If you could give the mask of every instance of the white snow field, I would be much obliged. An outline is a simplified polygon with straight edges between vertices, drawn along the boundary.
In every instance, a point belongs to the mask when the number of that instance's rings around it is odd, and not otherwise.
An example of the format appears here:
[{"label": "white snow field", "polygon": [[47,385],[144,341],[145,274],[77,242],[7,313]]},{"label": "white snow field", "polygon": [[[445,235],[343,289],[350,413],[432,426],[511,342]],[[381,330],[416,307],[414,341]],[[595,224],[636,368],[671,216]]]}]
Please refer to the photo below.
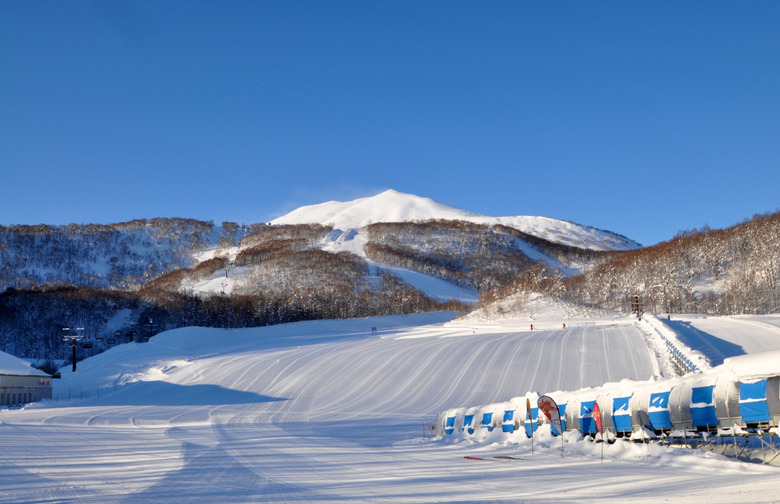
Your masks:
[{"label": "white snow field", "polygon": [[701,315],[674,315],[670,319],[661,318],[665,325],[674,330],[689,347],[699,351],[708,356],[713,365],[721,364],[724,359],[741,355],[780,350],[780,316],[752,316],[748,315],[725,317],[709,317]]},{"label": "white snow field", "polygon": [[[746,463],[695,450],[619,441],[613,445],[594,444],[568,432],[562,458],[560,441],[543,425],[531,444],[524,433],[480,432],[431,440],[427,426],[440,410],[506,401],[531,391],[574,390],[624,379],[649,380],[668,368],[631,319],[604,320],[563,318],[555,311],[525,319],[451,321],[453,313],[335,321],[317,321],[241,330],[186,328],[159,334],[148,343],[122,345],[79,363],[75,374],[68,367],[55,385],[54,399],[18,410],[0,410],[0,503],[103,503],[416,502],[462,502],[759,503],[780,502],[780,468]],[[714,328],[727,327],[736,335],[738,318],[706,319]],[[742,329],[750,333],[755,319],[747,319]]]}]

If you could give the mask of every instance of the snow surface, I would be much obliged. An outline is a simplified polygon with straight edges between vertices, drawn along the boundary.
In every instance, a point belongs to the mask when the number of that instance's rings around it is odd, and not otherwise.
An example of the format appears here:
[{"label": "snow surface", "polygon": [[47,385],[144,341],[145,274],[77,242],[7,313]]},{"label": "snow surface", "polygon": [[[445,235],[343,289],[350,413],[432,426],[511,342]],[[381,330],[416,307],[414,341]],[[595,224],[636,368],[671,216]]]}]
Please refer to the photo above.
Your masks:
[{"label": "snow surface", "polygon": [[708,355],[713,365],[722,364],[726,358],[742,355],[780,350],[780,317],[767,317],[746,315],[721,317],[710,317],[703,315],[674,315],[670,318],[660,317],[664,324],[676,332],[685,343],[692,348]]},{"label": "snow surface", "polygon": [[570,222],[541,216],[520,216],[494,217],[476,214],[439,203],[431,199],[403,193],[393,190],[388,190],[377,195],[345,202],[333,201],[301,207],[270,222],[276,225],[317,223],[333,227],[340,230],[357,230],[370,224],[382,222],[402,222],[423,221],[435,219],[458,220],[491,225],[500,224],[557,243],[596,250],[623,250],[640,248],[639,244],[617,234]]},{"label": "snow surface", "polygon": [[[575,390],[627,379],[648,381],[662,366],[631,318],[614,320],[567,316],[557,307],[545,310],[541,301],[533,318],[452,320],[452,313],[335,321],[317,321],[241,330],[189,328],[162,333],[143,344],[124,344],[79,363],[78,372],[62,369],[63,379],[55,383],[55,399],[16,410],[0,410],[0,494],[4,503],[156,503],[355,502],[578,502],[767,503],[780,501],[780,469],[686,449],[621,442],[599,446],[567,433],[563,459],[560,438],[553,438],[543,425],[532,443],[523,435],[481,431],[474,436],[431,439],[426,428],[443,409],[503,402],[531,391]],[[755,353],[749,358],[759,363],[767,359]],[[510,455],[516,459],[494,459],[495,455]]]},{"label": "snow surface", "polygon": [[0,375],[15,376],[49,376],[45,373],[35,368],[32,368],[30,363],[7,353],[0,351]]}]

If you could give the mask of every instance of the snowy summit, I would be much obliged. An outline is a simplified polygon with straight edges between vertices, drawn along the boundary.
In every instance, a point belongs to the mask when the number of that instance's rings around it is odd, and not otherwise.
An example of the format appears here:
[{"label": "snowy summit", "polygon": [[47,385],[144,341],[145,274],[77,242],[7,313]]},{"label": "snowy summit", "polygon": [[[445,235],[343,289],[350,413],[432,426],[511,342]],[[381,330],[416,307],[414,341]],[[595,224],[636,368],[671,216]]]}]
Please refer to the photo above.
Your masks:
[{"label": "snowy summit", "polygon": [[342,230],[359,229],[374,223],[387,222],[406,222],[436,220],[459,220],[488,225],[503,225],[556,243],[595,250],[626,250],[639,248],[640,244],[611,232],[562,220],[538,216],[517,216],[495,217],[482,215],[463,210],[440,203],[432,199],[399,192],[394,190],[387,190],[377,195],[344,202],[333,201],[301,207],[270,222],[274,225],[321,224]]}]

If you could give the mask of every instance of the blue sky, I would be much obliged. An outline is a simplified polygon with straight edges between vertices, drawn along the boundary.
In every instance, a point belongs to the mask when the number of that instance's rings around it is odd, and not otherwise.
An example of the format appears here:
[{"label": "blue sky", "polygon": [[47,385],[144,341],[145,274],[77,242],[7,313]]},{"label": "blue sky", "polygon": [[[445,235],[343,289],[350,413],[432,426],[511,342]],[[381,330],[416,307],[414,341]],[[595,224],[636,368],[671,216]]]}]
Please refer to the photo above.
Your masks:
[{"label": "blue sky", "polygon": [[263,222],[305,204],[367,196],[391,188],[487,215],[545,215],[615,231],[647,245],[670,239],[677,231],[707,225],[719,229],[780,206],[780,2],[675,2],[250,1],[0,1],[0,224],[113,223],[139,218],[178,217],[245,223]]}]

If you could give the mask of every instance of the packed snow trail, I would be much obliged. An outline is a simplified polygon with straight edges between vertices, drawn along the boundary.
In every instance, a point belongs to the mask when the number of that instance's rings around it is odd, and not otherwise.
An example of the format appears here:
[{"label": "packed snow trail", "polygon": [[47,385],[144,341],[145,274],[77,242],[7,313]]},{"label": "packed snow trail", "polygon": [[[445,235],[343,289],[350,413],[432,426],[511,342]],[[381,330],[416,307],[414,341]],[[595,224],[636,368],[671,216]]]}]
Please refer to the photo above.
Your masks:
[{"label": "packed snow trail", "polygon": [[[528,391],[572,390],[627,378],[645,381],[657,369],[641,333],[627,320],[579,326],[537,323],[546,329],[531,331],[527,322],[507,327],[472,324],[443,324],[452,314],[318,322],[231,331],[193,328],[162,333],[146,344],[124,345],[82,362],[76,374],[65,372],[56,392],[100,390],[84,399],[42,403],[20,410],[0,411],[0,488],[4,502],[132,504],[145,502],[232,503],[279,502],[519,502],[567,502],[587,500],[624,503],[627,495],[635,502],[687,502],[693,497],[716,503],[740,501],[773,502],[778,470],[744,465],[709,454],[619,443],[606,447],[606,464],[599,465],[599,446],[568,437],[564,462],[560,458],[560,440],[539,431],[533,459],[525,435],[499,433],[435,441],[425,438],[424,417],[430,422],[441,409],[505,401]],[[510,454],[524,460],[473,461],[464,456],[487,457]]]},{"label": "packed snow trail", "polygon": [[780,350],[780,317],[737,316],[723,317],[710,317],[699,315],[675,315],[670,319],[660,318],[666,325],[675,331],[684,342],[693,349],[701,352],[707,356],[713,366],[721,364],[725,358],[741,355]]}]

